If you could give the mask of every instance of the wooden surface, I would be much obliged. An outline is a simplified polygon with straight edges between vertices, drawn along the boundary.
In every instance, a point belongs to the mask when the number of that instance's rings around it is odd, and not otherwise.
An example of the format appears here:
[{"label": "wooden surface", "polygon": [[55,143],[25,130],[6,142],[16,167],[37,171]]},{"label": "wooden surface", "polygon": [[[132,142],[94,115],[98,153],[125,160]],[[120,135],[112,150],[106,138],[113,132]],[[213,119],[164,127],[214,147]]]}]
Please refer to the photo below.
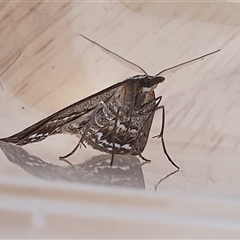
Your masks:
[{"label": "wooden surface", "polygon": [[[239,15],[240,3],[199,3],[109,2],[0,2],[0,73],[4,71],[22,51],[20,58],[0,79],[3,87],[0,93],[0,137],[6,137],[19,131],[52,113],[70,104],[138,73],[125,68],[85,40],[80,37],[79,33],[83,34],[142,67],[151,75],[177,64],[221,48],[221,52],[167,77],[164,83],[159,85],[156,91],[156,95],[162,95],[166,113],[165,139],[168,151],[180,167],[180,171],[160,184],[158,191],[154,193],[154,185],[163,177],[174,169],[162,152],[160,141],[150,138],[143,155],[152,160],[152,164],[147,164],[142,167],[145,192],[133,189],[124,190],[86,185],[80,182],[74,184],[49,181],[41,181],[34,177],[33,171],[9,162],[4,153],[0,153],[0,190],[3,194],[0,203],[1,236],[22,237],[96,237],[100,238],[167,237],[179,238],[184,237],[239,237],[239,211],[240,185],[239,172],[240,139],[239,128],[240,105],[239,94],[240,88],[239,73],[240,19]],[[55,165],[67,166],[58,160],[58,156],[69,152],[76,144],[78,140],[70,136],[53,136],[42,142],[24,147],[29,153]],[[78,150],[76,154],[69,159],[73,164],[81,163],[91,156],[101,154],[88,148],[87,150]],[[159,132],[161,115],[157,112],[150,136],[155,136]],[[59,208],[54,208],[54,215],[50,210],[54,200]],[[30,190],[34,192],[30,195],[21,194]],[[62,211],[64,207],[72,209],[66,212]],[[41,206],[38,212],[34,206]],[[103,210],[108,212],[106,219]],[[84,228],[78,230],[81,223]],[[69,224],[76,220],[76,225]],[[53,192],[50,197],[48,191]]]}]

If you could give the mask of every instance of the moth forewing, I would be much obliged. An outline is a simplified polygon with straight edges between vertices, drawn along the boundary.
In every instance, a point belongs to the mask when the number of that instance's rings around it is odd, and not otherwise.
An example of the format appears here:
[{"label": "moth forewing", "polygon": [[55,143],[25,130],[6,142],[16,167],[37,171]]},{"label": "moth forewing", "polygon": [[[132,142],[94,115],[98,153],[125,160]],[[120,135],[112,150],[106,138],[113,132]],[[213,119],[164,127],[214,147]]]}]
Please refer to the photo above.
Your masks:
[{"label": "moth forewing", "polygon": [[[90,116],[94,109],[98,106],[100,101],[106,101],[112,97],[116,93],[118,89],[121,85],[121,83],[118,83],[110,87],[75,103],[53,114],[31,126],[18,133],[6,138],[0,139],[3,141],[10,142],[19,145],[23,145],[27,144],[41,141],[47,137],[55,134],[67,132],[74,134],[76,131],[81,129]],[[69,128],[65,127],[69,125]]]}]

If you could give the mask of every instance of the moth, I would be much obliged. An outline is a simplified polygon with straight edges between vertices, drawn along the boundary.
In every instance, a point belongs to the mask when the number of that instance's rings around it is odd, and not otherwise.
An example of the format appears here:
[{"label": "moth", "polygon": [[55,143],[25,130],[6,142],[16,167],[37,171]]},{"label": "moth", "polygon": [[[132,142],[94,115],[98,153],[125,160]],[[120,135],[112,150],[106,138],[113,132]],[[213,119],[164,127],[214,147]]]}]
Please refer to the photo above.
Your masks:
[{"label": "moth", "polygon": [[161,105],[162,96],[155,97],[154,89],[165,80],[164,76],[170,73],[174,73],[180,69],[202,60],[206,57],[220,51],[220,49],[183,63],[174,66],[161,71],[154,76],[150,76],[143,68],[111,51],[90,39],[80,34],[80,36],[97,46],[108,55],[128,67],[142,74],[136,75],[113,85],[105,89],[68,106],[44,119],[29,127],[24,130],[9,137],[1,139],[2,141],[9,142],[19,145],[24,145],[41,141],[51,135],[65,133],[76,135],[79,139],[77,146],[68,154],[59,159],[65,159],[74,153],[79,147],[89,145],[95,149],[111,154],[111,165],[112,165],[115,154],[129,154],[138,156],[147,161],[151,161],[141,156],[146,146],[155,112],[158,110],[162,111],[161,131],[155,138],[160,138],[164,153],[169,161],[178,169],[180,169],[171,158],[167,151],[164,139],[165,113],[164,105]]}]

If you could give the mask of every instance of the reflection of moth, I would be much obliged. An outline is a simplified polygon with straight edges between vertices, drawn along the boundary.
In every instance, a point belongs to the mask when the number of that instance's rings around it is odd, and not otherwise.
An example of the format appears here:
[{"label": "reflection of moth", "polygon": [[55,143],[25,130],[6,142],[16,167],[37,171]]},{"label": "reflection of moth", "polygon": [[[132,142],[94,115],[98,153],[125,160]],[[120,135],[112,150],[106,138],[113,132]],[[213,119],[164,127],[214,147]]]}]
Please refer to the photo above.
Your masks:
[{"label": "reflection of moth", "polygon": [[0,147],[9,161],[17,165],[33,176],[45,179],[69,181],[71,182],[93,184],[97,185],[116,186],[126,188],[134,188],[145,189],[145,183],[142,169],[142,165],[137,157],[129,155],[115,155],[113,167],[110,167],[111,155],[107,154],[104,154],[87,159],[84,163],[76,164],[72,164],[65,166],[60,166],[52,163],[48,163],[48,159],[42,159],[34,155],[31,155],[21,147],[0,141]]},{"label": "reflection of moth", "polygon": [[78,144],[72,152],[62,158],[70,156],[82,144],[86,143],[96,149],[112,154],[111,165],[113,162],[114,154],[126,154],[137,155],[146,160],[142,155],[143,150],[145,149],[153,119],[156,110],[162,109],[162,125],[160,133],[156,137],[161,138],[163,149],[165,154],[170,162],[176,167],[179,168],[172,160],[167,152],[163,138],[165,118],[164,106],[160,104],[162,96],[156,97],[154,91],[158,84],[164,81],[165,74],[173,73],[182,68],[201,60],[210,55],[219,51],[212,52],[194,59],[164,70],[154,76],[150,76],[139,66],[125,59],[105,48],[93,41],[81,35],[81,36],[97,46],[106,53],[123,64],[141,73],[143,75],[136,75],[75,103],[61,110],[16,134],[7,138],[1,140],[21,145],[40,141],[51,135],[61,133],[69,133],[79,136],[80,139]]}]

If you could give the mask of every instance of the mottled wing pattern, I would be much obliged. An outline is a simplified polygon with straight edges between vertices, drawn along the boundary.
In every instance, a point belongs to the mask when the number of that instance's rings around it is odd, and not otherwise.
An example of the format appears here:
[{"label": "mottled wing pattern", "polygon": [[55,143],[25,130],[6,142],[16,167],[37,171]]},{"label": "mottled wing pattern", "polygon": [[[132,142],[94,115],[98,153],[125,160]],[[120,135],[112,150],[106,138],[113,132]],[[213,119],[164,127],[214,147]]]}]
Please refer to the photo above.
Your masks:
[{"label": "mottled wing pattern", "polygon": [[18,145],[24,145],[30,143],[42,141],[42,140],[51,135],[61,133],[68,132],[65,127],[72,122],[78,122],[78,130],[87,122],[94,110],[99,104],[100,101],[106,102],[116,93],[121,86],[125,84],[125,81],[123,81],[86,98],[75,103],[57,112],[42,120],[20,132],[9,137],[0,139],[2,141],[14,143]]},{"label": "mottled wing pattern", "polygon": [[154,102],[156,101],[152,101],[155,97],[155,95],[153,91],[152,98],[147,104],[146,104],[140,108],[137,114],[133,119],[133,124],[132,122],[131,128],[132,130],[137,129],[137,134],[135,137],[134,143],[131,152],[132,155],[137,155],[141,154],[144,150],[146,146],[148,139],[153,120],[155,113],[156,110],[159,103]]},{"label": "mottled wing pattern", "polygon": [[[143,152],[147,143],[155,112],[160,102],[155,96],[155,94],[153,90],[152,93],[149,93],[147,99],[139,108],[139,109],[136,114],[135,119],[136,120],[132,122],[137,126],[138,132],[137,130],[137,135],[135,139],[134,147],[132,153],[133,155],[137,155]],[[135,129],[134,128],[134,125],[132,124],[131,128]]]},{"label": "mottled wing pattern", "polygon": [[159,103],[160,102],[156,103],[154,91],[150,94],[148,94],[147,100],[143,102],[141,106],[135,106],[130,110],[128,107],[124,109],[126,106],[126,102],[123,106],[117,119],[116,130],[114,127],[116,120],[116,111],[113,107],[117,107],[117,104],[112,102],[107,102],[105,107],[109,110],[104,112],[104,107],[101,110],[94,119],[90,121],[91,126],[89,130],[84,139],[85,142],[90,145],[94,148],[108,153],[112,153],[113,149],[113,140],[114,142],[114,154],[126,154],[139,155],[143,151],[145,147],[147,142],[155,111]]}]

